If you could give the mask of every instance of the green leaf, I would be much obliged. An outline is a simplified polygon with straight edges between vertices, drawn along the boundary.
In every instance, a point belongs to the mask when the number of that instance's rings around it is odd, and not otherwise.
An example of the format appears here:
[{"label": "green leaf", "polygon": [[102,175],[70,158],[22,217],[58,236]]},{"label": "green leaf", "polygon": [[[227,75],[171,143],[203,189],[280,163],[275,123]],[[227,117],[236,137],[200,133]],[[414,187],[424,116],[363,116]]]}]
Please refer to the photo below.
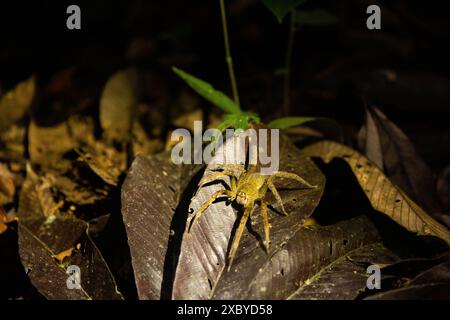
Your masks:
[{"label": "green leaf", "polygon": [[183,71],[173,66],[173,71],[182,79],[193,89],[204,98],[227,113],[233,114],[242,112],[241,111],[240,107],[236,104],[226,95],[222,92],[214,89],[214,87],[210,84]]},{"label": "green leaf", "polygon": [[271,128],[285,129],[297,126],[299,126],[305,123],[310,122],[323,120],[323,118],[311,117],[285,117],[283,118],[275,119],[267,125]]},{"label": "green leaf", "polygon": [[307,25],[318,26],[329,25],[334,24],[338,22],[338,18],[334,15],[329,12],[322,10],[313,10],[309,11],[297,11],[295,15],[296,25]]},{"label": "green leaf", "polygon": [[272,11],[272,12],[276,17],[278,19],[279,23],[282,23],[284,18],[289,12],[293,10],[299,5],[305,1],[306,0],[262,0],[263,4],[269,9]]},{"label": "green leaf", "polygon": [[223,119],[223,123],[231,123],[230,127],[232,127],[237,130],[246,130],[248,127],[250,123],[260,123],[260,119],[255,113],[251,112],[240,112],[242,113],[234,114],[228,114],[224,115]]}]

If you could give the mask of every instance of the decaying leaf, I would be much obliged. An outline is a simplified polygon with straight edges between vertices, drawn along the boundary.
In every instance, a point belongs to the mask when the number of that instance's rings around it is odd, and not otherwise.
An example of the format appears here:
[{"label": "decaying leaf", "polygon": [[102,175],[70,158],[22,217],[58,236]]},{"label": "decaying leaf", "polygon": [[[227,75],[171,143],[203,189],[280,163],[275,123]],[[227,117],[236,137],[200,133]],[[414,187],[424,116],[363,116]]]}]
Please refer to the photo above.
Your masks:
[{"label": "decaying leaf", "polygon": [[38,164],[44,167],[50,167],[64,171],[69,167],[70,163],[69,161],[62,158],[63,155],[74,148],[75,144],[70,134],[68,124],[65,122],[52,127],[41,127],[33,121],[30,124],[28,134],[28,142],[29,144],[28,149],[31,161],[34,164]]},{"label": "decaying leaf", "polygon": [[[93,242],[89,234],[89,225],[72,214],[63,212],[61,208],[62,200],[56,203],[53,191],[53,181],[47,177],[39,177],[28,164],[27,169],[27,177],[22,188],[19,201],[19,239],[20,257],[25,268],[29,270],[28,274],[33,284],[43,295],[49,299],[121,299],[121,295],[117,290],[114,279],[100,252]],[[68,290],[66,283],[67,279],[66,268],[70,265],[77,265],[81,270],[81,290]]]},{"label": "decaying leaf", "polygon": [[[395,271],[400,271],[398,275],[402,277],[403,285],[388,291],[383,290],[382,292],[376,293],[366,298],[368,300],[409,300],[413,299],[430,300],[447,300],[450,295],[450,267],[449,254],[437,259],[413,260],[400,261],[397,265],[392,265],[390,269],[401,269]],[[414,272],[415,268],[414,264],[421,266],[430,266],[410,278],[408,274]],[[382,273],[390,272],[390,270],[383,269]],[[413,263],[413,267],[408,265]],[[401,268],[397,267],[401,264]]]},{"label": "decaying leaf", "polygon": [[103,200],[107,197],[108,193],[107,190],[99,189],[95,189],[91,186],[86,183],[62,175],[56,175],[52,173],[47,173],[44,177],[53,182],[53,186],[56,191],[61,193],[64,197],[66,202],[70,202],[79,205],[87,205],[94,204],[96,201]]},{"label": "decaying leaf", "polygon": [[24,141],[25,139],[26,133],[25,127],[21,126],[13,125],[6,130],[0,133],[0,145],[2,146],[0,149],[0,158],[8,160],[22,164],[23,162],[25,151]]},{"label": "decaying leaf", "polygon": [[393,123],[376,107],[369,107],[366,111],[366,123],[359,135],[359,146],[364,152],[367,157],[383,170],[387,177],[412,199],[422,207],[427,212],[436,218],[441,212],[436,191],[436,185],[432,172],[418,153],[413,145],[404,132]]},{"label": "decaying leaf", "polygon": [[94,122],[92,118],[88,117],[84,117],[76,115],[72,115],[68,120],[68,124],[72,138],[80,145],[92,145],[95,143],[94,130]]},{"label": "decaying leaf", "polygon": [[414,202],[399,188],[389,180],[373,162],[354,150],[346,146],[330,141],[322,141],[309,146],[302,150],[306,154],[313,157],[320,157],[326,162],[330,161],[334,158],[341,158],[347,162],[350,166],[363,190],[371,203],[374,209],[385,214],[408,230],[419,235],[430,235],[439,237],[450,244],[450,232],[443,226],[436,221],[424,211]]},{"label": "decaying leaf", "polygon": [[183,193],[192,177],[199,170],[199,166],[177,166],[172,163],[168,154],[164,153],[160,156],[137,156],[128,173],[122,188],[122,213],[128,237],[128,241],[131,253],[137,290],[140,299],[158,299],[168,293],[161,292],[162,286],[168,287],[171,269],[175,267],[173,259],[176,259],[176,243],[184,230],[177,226],[174,221],[178,219],[184,228],[183,218],[175,218],[174,215]]},{"label": "decaying leaf", "polygon": [[119,177],[126,169],[126,153],[117,151],[115,148],[107,146],[101,142],[97,142],[92,146],[83,148],[77,151],[80,156],[80,160],[86,163],[92,171],[96,174],[105,182],[113,186],[117,186]]},{"label": "decaying leaf", "polygon": [[[330,264],[324,267],[311,278],[303,282],[295,293],[288,298],[291,299],[305,299],[322,300],[326,299],[351,300],[357,298],[359,294],[365,290],[369,274],[367,272],[367,266],[372,265],[384,266],[399,261],[398,257],[380,243],[374,243],[368,245],[359,247],[335,260]],[[381,277],[385,276],[383,271]]]},{"label": "decaying leaf", "polygon": [[0,206],[11,202],[13,199],[15,193],[15,189],[14,178],[10,171],[8,169],[4,164],[0,163]]},{"label": "decaying leaf", "polygon": [[19,199],[19,212],[25,216],[37,216],[42,215],[48,217],[60,214],[59,209],[63,203],[56,201],[52,192],[53,181],[45,177],[39,177],[37,173],[35,173],[32,167],[28,163],[27,168],[27,176],[22,186],[22,187]]},{"label": "decaying leaf", "polygon": [[112,140],[121,141],[128,139],[134,119],[135,108],[138,102],[138,92],[137,73],[135,69],[130,68],[116,72],[107,82],[103,90],[100,102],[100,122],[103,129],[105,137],[108,141]]},{"label": "decaying leaf", "polygon": [[3,207],[0,204],[0,235],[4,233],[4,232],[8,230],[8,226],[7,224],[14,221],[17,221],[17,217],[16,215],[8,214],[4,211]]},{"label": "decaying leaf", "polygon": [[[48,220],[39,217],[33,218],[29,217],[19,222],[19,251],[22,262],[34,286],[48,299],[56,299],[60,300],[71,299],[104,299],[108,300],[115,299],[123,299],[118,291],[113,277],[101,254],[89,236],[87,224],[79,220],[58,217],[48,224]],[[69,275],[66,268],[71,265],[79,266],[80,272],[81,288],[76,290],[68,288]],[[65,253],[61,262],[56,257],[61,254],[60,248],[73,245],[75,247],[69,254]],[[65,237],[64,241],[55,241],[61,237]]]},{"label": "decaying leaf", "polygon": [[15,88],[0,97],[0,132],[7,130],[8,128],[23,117],[31,105],[35,94],[35,89],[36,85],[34,76],[23,82],[18,84]]},{"label": "decaying leaf", "polygon": [[134,155],[148,155],[153,154],[163,149],[163,145],[161,139],[153,139],[149,138],[147,134],[141,124],[137,121],[133,122],[132,135],[132,146]]},{"label": "decaying leaf", "polygon": [[[379,238],[376,229],[365,215],[359,217],[343,221],[333,225],[308,229],[303,227],[299,224],[295,225],[291,224],[280,226],[274,224],[272,240],[273,244],[270,254],[270,258],[261,250],[259,244],[255,243],[254,239],[247,239],[242,244],[246,254],[240,260],[236,260],[236,264],[230,272],[223,273],[218,282],[213,284],[209,297],[215,299],[286,299],[294,295],[304,283],[308,283],[329,264],[361,246],[367,245],[376,242]],[[204,279],[198,279],[198,283]]]},{"label": "decaying leaf", "polygon": [[[269,210],[271,229],[271,255],[269,260],[261,241],[263,236],[262,221],[259,208],[255,209],[251,219],[252,227],[244,231],[240,245],[235,257],[233,266],[229,273],[225,271],[225,267],[229,244],[239,214],[231,205],[227,206],[224,201],[219,201],[210,206],[192,228],[190,233],[184,233],[180,256],[173,287],[172,298],[178,299],[235,298],[262,298],[267,296],[274,297],[288,295],[289,289],[282,287],[289,282],[273,277],[272,261],[289,258],[290,250],[284,250],[288,239],[297,235],[303,237],[303,232],[297,233],[306,218],[310,216],[320,199],[323,191],[324,178],[320,171],[311,160],[302,155],[296,147],[283,137],[280,142],[280,171],[286,171],[296,173],[312,184],[317,185],[317,189],[303,189],[291,181],[279,180],[277,185],[286,210],[290,215],[286,217],[275,214],[273,210]],[[191,200],[190,208],[193,213],[218,190],[224,188],[221,182],[203,186]],[[253,290],[251,279],[258,275],[272,280],[276,287],[275,291],[268,287],[271,283],[266,283],[266,288],[257,288]],[[230,154],[229,148],[233,148],[233,139],[228,141],[217,150],[215,157],[220,159],[225,154]],[[267,199],[270,206],[281,212],[272,195],[268,194]],[[297,265],[291,269],[284,269],[290,277],[292,272],[297,273]],[[204,177],[212,173],[208,166],[205,172]],[[289,285],[294,285],[294,281],[290,281]],[[258,280],[255,285],[263,283]],[[216,162],[213,157],[212,166]],[[228,178],[223,180],[228,184]],[[297,241],[295,246],[301,244]]]}]

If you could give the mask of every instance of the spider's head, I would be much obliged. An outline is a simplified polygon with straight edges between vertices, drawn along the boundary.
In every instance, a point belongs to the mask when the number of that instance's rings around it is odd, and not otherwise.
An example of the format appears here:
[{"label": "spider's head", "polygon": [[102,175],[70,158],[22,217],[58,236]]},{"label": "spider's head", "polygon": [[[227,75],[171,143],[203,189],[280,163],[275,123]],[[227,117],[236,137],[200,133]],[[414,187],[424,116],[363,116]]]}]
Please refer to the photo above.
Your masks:
[{"label": "spider's head", "polygon": [[246,203],[247,205],[249,199],[246,193],[242,191],[240,191],[239,193],[238,191],[236,198],[236,202],[241,205],[246,206]]}]

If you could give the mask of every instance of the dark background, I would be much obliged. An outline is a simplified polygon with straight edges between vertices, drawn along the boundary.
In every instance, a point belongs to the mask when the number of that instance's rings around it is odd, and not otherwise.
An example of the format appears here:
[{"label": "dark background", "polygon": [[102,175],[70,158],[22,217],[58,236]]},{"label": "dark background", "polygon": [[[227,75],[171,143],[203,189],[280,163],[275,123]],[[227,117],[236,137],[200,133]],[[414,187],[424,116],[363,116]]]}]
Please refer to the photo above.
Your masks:
[{"label": "dark background", "polygon": [[[441,172],[450,161],[448,120],[450,114],[449,49],[450,21],[443,1],[307,1],[301,8],[329,10],[339,18],[338,25],[323,27],[304,27],[297,33],[294,54],[292,115],[332,116],[352,132],[362,124],[365,104],[377,105],[408,134],[435,172]],[[60,114],[72,112],[70,106],[79,104],[83,97],[92,97],[95,102],[105,81],[116,69],[134,64],[151,75],[151,84],[148,89],[146,99],[161,109],[178,95],[178,88],[183,85],[170,71],[171,65],[177,65],[229,92],[228,78],[224,55],[218,1],[195,0],[189,1],[134,1],[4,1],[0,8],[0,91],[4,92],[32,74],[36,74],[44,93],[55,74],[70,67],[76,67],[76,81],[68,88],[61,89],[58,95],[65,98],[67,109],[59,110]],[[280,25],[269,10],[256,0],[227,0],[231,42],[242,103],[245,109],[255,110],[267,121],[281,114],[282,94],[282,79],[273,72],[283,65],[287,36],[288,20]],[[369,31],[366,27],[366,7],[371,4],[380,4],[382,13],[382,30]],[[82,30],[67,30],[66,25],[66,7],[71,4],[80,5],[82,13]],[[52,103],[41,103],[35,115],[59,113],[47,108]],[[54,99],[54,95],[43,93],[42,98],[44,102]]]}]

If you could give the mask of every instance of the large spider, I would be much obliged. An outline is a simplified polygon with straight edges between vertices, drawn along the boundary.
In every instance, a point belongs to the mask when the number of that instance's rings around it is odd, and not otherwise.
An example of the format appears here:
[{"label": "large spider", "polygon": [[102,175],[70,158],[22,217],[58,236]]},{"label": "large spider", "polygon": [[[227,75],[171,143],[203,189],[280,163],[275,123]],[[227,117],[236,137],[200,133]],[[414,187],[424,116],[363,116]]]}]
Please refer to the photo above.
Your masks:
[{"label": "large spider", "polygon": [[268,188],[272,193],[280,206],[283,214],[287,215],[280,196],[273,183],[276,177],[296,180],[310,188],[314,188],[318,187],[310,184],[298,175],[287,172],[279,171],[271,175],[263,175],[256,171],[256,166],[252,165],[246,170],[242,165],[236,165],[224,164],[211,168],[215,173],[208,176],[201,181],[199,185],[199,189],[204,185],[220,179],[227,176],[230,178],[230,190],[223,189],[215,192],[202,206],[196,213],[190,224],[188,231],[189,233],[193,224],[210,205],[218,198],[223,196],[227,197],[229,203],[235,201],[245,208],[237,230],[235,234],[228,258],[229,261],[227,270],[229,271],[232,265],[234,257],[247,221],[253,211],[256,202],[259,202],[261,208],[264,227],[265,239],[265,246],[268,253],[269,249],[269,230],[271,226],[268,220],[267,204],[265,198]]}]

